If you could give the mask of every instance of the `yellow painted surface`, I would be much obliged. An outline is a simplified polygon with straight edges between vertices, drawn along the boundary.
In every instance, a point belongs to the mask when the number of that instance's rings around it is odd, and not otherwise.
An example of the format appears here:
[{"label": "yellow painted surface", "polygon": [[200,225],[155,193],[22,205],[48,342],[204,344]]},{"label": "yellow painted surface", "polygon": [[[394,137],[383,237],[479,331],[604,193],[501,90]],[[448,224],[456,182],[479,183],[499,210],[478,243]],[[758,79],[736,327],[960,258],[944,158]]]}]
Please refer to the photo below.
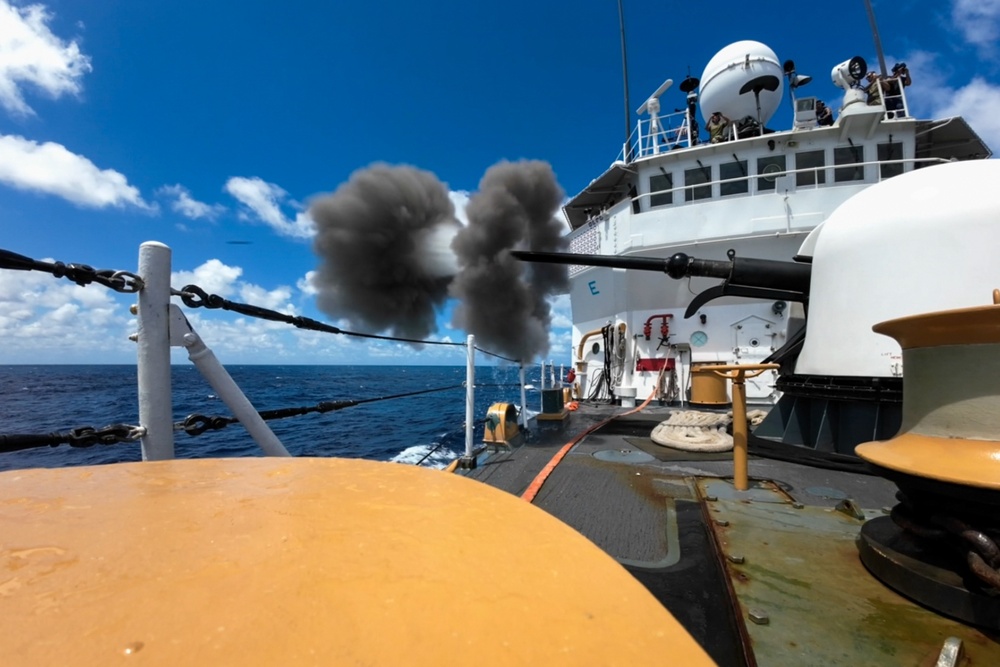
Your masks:
[{"label": "yellow painted surface", "polygon": [[711,665],[709,658],[645,589],[621,567],[579,534],[539,509],[485,485],[439,471],[361,460],[244,458],[169,461],[49,470],[10,471],[0,474],[0,661],[4,665],[520,665]]},{"label": "yellow painted surface", "polygon": [[1000,442],[953,438],[942,438],[916,434],[911,432],[897,436],[891,440],[863,443],[855,448],[856,454],[867,461],[889,469],[931,479],[990,489],[1000,489]]},{"label": "yellow painted surface", "polygon": [[996,343],[1000,342],[1000,306],[983,306],[970,308],[936,312],[900,318],[878,323],[872,327],[873,331],[889,336],[897,340],[903,349],[949,345],[964,345]]},{"label": "yellow painted surface", "polygon": [[514,439],[518,437],[519,433],[516,410],[512,404],[499,402],[493,404],[488,411],[484,431],[484,442],[489,443],[502,443],[510,445]]},{"label": "yellow painted surface", "polygon": [[700,405],[728,405],[730,401],[726,379],[714,373],[711,369],[719,364],[709,363],[692,363],[691,368],[691,402]]}]

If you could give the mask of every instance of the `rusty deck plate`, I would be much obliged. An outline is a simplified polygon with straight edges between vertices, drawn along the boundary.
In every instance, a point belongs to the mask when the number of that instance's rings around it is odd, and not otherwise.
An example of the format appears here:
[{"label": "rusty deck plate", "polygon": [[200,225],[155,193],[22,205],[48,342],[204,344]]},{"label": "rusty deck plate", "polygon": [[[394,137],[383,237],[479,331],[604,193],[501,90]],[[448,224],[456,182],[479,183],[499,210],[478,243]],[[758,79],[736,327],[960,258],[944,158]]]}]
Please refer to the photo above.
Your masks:
[{"label": "rusty deck plate", "polygon": [[[960,637],[972,665],[1000,665],[1000,643],[977,630],[928,611],[888,588],[869,574],[860,561],[855,541],[863,522],[835,509],[807,505],[794,507],[788,495],[768,483],[758,484],[749,492],[736,492],[728,482],[717,480],[700,480],[699,489],[706,502],[714,530],[759,665],[934,665],[947,638]],[[882,511],[864,511],[869,518],[882,515]]]}]

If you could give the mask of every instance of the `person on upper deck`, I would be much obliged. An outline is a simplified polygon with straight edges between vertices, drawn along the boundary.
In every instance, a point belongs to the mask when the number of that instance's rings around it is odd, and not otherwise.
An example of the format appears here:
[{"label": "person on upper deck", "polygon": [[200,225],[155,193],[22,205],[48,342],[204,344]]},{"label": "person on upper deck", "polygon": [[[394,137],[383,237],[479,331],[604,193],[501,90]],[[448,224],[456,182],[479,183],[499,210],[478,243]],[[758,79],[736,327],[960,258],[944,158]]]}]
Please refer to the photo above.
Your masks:
[{"label": "person on upper deck", "polygon": [[710,143],[719,143],[725,140],[725,130],[729,124],[730,120],[720,112],[718,111],[712,113],[706,126],[710,136]]},{"label": "person on upper deck", "polygon": [[892,69],[892,77],[899,80],[905,88],[910,86],[912,82],[908,68],[905,62],[895,64]]},{"label": "person on upper deck", "polygon": [[867,105],[879,105],[882,101],[882,88],[880,84],[884,81],[873,71],[869,71],[866,76],[867,84],[865,91],[867,95]]},{"label": "person on upper deck", "polygon": [[911,78],[906,63],[896,63],[892,69],[892,75],[884,80],[884,84],[886,103],[886,109],[890,111],[897,111],[902,110],[904,106],[902,96],[902,87],[908,87],[911,83]]},{"label": "person on upper deck", "polygon": [[832,111],[822,100],[817,100],[815,109],[817,121],[819,126],[831,126],[834,122]]}]

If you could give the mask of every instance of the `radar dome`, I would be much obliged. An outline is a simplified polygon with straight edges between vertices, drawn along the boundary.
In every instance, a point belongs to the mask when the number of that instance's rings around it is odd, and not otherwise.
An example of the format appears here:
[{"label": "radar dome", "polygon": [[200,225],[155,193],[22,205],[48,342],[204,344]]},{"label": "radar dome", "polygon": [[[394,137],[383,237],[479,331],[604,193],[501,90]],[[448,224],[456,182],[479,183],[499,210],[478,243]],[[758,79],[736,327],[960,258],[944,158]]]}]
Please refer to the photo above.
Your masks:
[{"label": "radar dome", "polygon": [[[760,122],[765,125],[777,110],[783,94],[783,70],[774,52],[761,42],[746,40],[733,43],[719,51],[708,63],[701,78],[700,99],[702,118],[707,121],[712,112],[719,111],[733,121],[748,116],[757,118],[757,102],[751,89],[757,84],[760,91]],[[760,77],[776,77],[776,86],[772,91],[759,86],[763,84],[774,85],[774,80]],[[748,90],[741,95],[740,90]]]}]

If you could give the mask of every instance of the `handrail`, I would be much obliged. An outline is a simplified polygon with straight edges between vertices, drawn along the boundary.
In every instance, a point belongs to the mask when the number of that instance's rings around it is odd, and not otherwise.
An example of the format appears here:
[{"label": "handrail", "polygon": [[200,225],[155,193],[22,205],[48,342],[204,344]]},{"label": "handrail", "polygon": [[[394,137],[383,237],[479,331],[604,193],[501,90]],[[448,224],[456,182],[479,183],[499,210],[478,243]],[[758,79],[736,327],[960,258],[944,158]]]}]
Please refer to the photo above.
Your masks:
[{"label": "handrail", "polygon": [[[905,86],[901,80],[897,78],[895,83],[899,94],[889,94],[888,80],[878,78],[877,83],[880,92],[878,105],[872,106],[881,106],[883,110],[883,120],[890,121],[908,117],[909,111],[905,93]],[[889,100],[899,101],[899,107],[890,109],[886,102]]]},{"label": "handrail", "polygon": [[[636,128],[629,136],[628,142],[617,157],[618,161],[630,162],[638,158],[661,153],[659,149],[660,143],[665,145],[664,152],[678,148],[687,148],[691,147],[690,119],[686,110],[682,110],[656,117],[660,129],[656,133],[644,132],[642,127],[651,125],[652,119],[639,119],[636,124]],[[679,122],[675,127],[674,124],[679,118]]]},{"label": "handrail", "polygon": [[[652,125],[652,118],[638,119],[635,130],[629,135],[627,143],[617,157],[618,161],[630,162],[636,159],[655,155],[678,148],[692,148],[690,132],[691,121],[686,110],[682,110],[657,117],[657,124],[661,127],[655,132],[651,132],[647,129]],[[900,81],[897,94],[890,94],[885,81],[879,79],[880,101],[876,106],[883,108],[883,120],[891,121],[909,117],[908,103],[904,87]],[[886,100],[894,100],[899,102],[899,109],[889,109]],[[731,141],[760,136],[756,133],[747,137],[735,136]],[[661,143],[665,147],[660,150]],[[679,124],[674,125],[679,118]],[[817,123],[816,130],[820,127]]]}]

